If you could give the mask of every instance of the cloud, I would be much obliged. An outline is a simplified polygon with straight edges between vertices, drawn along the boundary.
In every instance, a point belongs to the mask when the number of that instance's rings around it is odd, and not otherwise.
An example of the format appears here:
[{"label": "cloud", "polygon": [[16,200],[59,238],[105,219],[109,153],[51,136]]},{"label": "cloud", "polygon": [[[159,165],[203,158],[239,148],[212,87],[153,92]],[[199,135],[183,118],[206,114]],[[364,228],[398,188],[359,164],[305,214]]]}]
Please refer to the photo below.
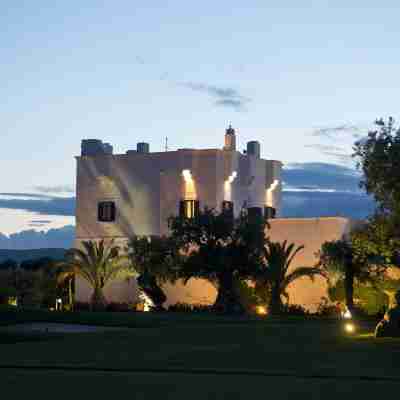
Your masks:
[{"label": "cloud", "polygon": [[282,208],[281,215],[284,217],[295,217],[299,218],[316,217],[339,216],[347,217],[357,219],[362,219],[373,213],[375,206],[374,200],[359,189],[360,174],[356,170],[341,165],[325,163],[293,163],[286,166],[282,173],[284,182]]},{"label": "cloud", "polygon": [[231,108],[237,111],[243,111],[246,109],[246,105],[252,100],[240,94],[236,89],[228,87],[219,87],[214,85],[210,85],[202,83],[192,82],[178,82],[177,85],[191,90],[197,92],[205,93],[209,96],[214,99],[214,105],[221,106]]},{"label": "cloud", "polygon": [[[75,197],[51,197],[31,199],[20,198],[6,199],[0,197],[0,208],[22,210],[34,212],[45,215],[52,215],[75,216]],[[26,196],[32,196],[29,194],[23,194]]]},{"label": "cloud", "polygon": [[311,136],[319,138],[323,143],[309,144],[304,147],[314,148],[324,155],[334,159],[341,164],[348,165],[354,164],[351,147],[355,142],[360,140],[367,135],[368,128],[356,125],[346,124],[329,127],[323,127],[315,129],[311,132]]},{"label": "cloud", "polygon": [[284,217],[308,218],[313,217],[326,217],[339,216],[357,219],[363,219],[372,214],[375,208],[375,204],[372,198],[363,193],[339,192],[307,191],[301,191],[293,192],[287,191],[283,193],[282,209],[281,214]]},{"label": "cloud", "polygon": [[136,56],[135,59],[137,64],[144,65],[146,64],[145,60],[140,56]]},{"label": "cloud", "polygon": [[68,248],[72,247],[75,235],[75,227],[71,225],[68,225],[61,228],[48,230],[47,232],[34,230],[33,229],[27,230],[7,236],[0,233],[0,249],[16,249],[20,250],[25,249],[48,248]]},{"label": "cloud", "polygon": [[7,199],[23,199],[30,200],[41,199],[46,200],[52,197],[48,195],[47,195],[32,193],[12,193],[7,192],[3,193],[0,193],[0,198]]},{"label": "cloud", "polygon": [[34,189],[40,192],[50,194],[70,193],[75,193],[75,189],[73,185],[56,185],[54,186],[35,186]]},{"label": "cloud", "polygon": [[319,137],[326,138],[332,140],[336,140],[339,136],[343,137],[344,136],[349,136],[354,139],[358,139],[365,135],[365,129],[362,128],[356,125],[348,124],[344,124],[336,126],[317,128],[310,135]]},{"label": "cloud", "polygon": [[337,145],[315,144],[309,144],[304,146],[308,148],[313,148],[317,150],[321,153],[327,156],[331,157],[335,159],[342,164],[348,165],[348,164],[352,163],[353,159],[352,155],[343,147],[335,146]]},{"label": "cloud", "polygon": [[291,190],[295,189],[306,190],[333,191],[360,192],[359,186],[360,174],[353,169],[341,165],[326,163],[295,163],[289,164],[282,170],[282,177],[284,184],[284,190]]}]

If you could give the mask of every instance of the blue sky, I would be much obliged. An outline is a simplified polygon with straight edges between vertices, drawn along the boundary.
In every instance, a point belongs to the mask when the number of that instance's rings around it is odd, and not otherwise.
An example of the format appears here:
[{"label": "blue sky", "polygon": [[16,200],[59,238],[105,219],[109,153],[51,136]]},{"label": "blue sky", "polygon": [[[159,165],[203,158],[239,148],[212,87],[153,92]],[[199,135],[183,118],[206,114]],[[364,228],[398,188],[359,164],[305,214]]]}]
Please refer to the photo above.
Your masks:
[{"label": "blue sky", "polygon": [[[400,77],[398,73],[400,28],[398,23],[399,5],[394,1],[250,1],[99,1],[46,1],[2,0],[0,7],[0,82],[2,102],[0,124],[0,168],[1,174],[0,189],[2,193],[44,194],[50,196],[73,197],[75,170],[74,155],[79,155],[81,138],[99,138],[112,143],[117,152],[124,152],[143,140],[150,142],[152,150],[161,150],[167,135],[171,149],[182,147],[221,147],[225,126],[230,122],[238,129],[239,148],[244,148],[246,141],[254,139],[261,141],[263,157],[283,160],[286,164],[319,162],[353,167],[349,157],[352,143],[366,132],[374,119],[391,115],[395,117]],[[0,232],[8,233],[30,228],[32,219],[44,217],[18,210],[19,216],[10,217],[4,195],[0,210]],[[54,212],[57,217],[48,217],[52,224],[41,224],[47,229],[73,223],[73,217]]]}]

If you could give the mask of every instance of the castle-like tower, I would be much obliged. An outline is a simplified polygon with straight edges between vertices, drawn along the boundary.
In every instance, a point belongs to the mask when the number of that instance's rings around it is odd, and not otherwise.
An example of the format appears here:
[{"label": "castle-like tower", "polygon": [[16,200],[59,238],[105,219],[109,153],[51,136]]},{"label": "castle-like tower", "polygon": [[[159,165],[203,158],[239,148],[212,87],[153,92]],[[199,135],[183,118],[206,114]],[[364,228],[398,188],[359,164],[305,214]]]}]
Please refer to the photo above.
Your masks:
[{"label": "castle-like tower", "polygon": [[167,221],[170,216],[180,213],[190,217],[206,206],[218,210],[229,209],[236,217],[242,208],[247,208],[249,213],[256,213],[270,219],[279,214],[281,199],[281,161],[260,159],[260,143],[253,141],[248,143],[246,151],[242,153],[236,150],[236,132],[230,125],[225,134],[225,144],[223,149],[179,149],[175,151],[151,152],[148,143],[139,142],[135,150],[129,150],[124,154],[113,154],[111,145],[95,139],[83,140],[81,156],[77,157],[77,187],[76,236],[78,240],[109,238],[130,238],[133,234],[142,235],[154,235],[167,234],[168,230]]}]

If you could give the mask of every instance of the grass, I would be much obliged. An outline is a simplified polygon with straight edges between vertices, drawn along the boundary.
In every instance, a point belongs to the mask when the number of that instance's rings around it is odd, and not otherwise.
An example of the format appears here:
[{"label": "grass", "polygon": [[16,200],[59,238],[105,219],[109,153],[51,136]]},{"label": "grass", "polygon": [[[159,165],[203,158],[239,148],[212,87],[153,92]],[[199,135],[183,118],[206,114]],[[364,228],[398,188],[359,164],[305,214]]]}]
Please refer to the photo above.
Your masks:
[{"label": "grass", "polygon": [[[139,398],[205,399],[226,397],[232,398],[267,397],[278,396],[283,397],[336,399],[340,395],[351,395],[356,398],[373,398],[384,391],[385,395],[398,392],[400,385],[398,374],[400,370],[400,339],[375,339],[371,335],[373,324],[366,324],[357,336],[349,337],[343,333],[342,325],[336,321],[290,318],[269,320],[241,319],[198,314],[108,313],[51,313],[30,311],[13,313],[17,321],[77,322],[113,326],[128,326],[133,329],[111,332],[83,334],[58,335],[58,340],[20,341],[13,344],[0,344],[0,365],[3,393],[8,390],[18,398],[29,396],[33,387],[45,387],[46,391],[40,394],[42,398],[68,397],[87,394],[101,398],[118,395]],[[12,319],[3,312],[0,316],[1,321]]]}]

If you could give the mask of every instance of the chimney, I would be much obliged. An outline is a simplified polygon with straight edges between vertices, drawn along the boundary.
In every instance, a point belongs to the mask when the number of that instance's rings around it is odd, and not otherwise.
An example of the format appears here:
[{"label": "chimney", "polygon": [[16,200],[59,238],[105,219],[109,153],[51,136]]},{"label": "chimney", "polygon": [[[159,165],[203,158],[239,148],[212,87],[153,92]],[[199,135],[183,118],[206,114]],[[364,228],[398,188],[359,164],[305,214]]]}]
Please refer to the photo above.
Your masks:
[{"label": "chimney", "polygon": [[137,143],[137,152],[140,153],[149,153],[150,151],[149,143],[144,142],[141,142]]},{"label": "chimney", "polygon": [[247,143],[247,150],[246,154],[249,155],[257,157],[255,158],[260,158],[260,143],[257,141],[251,141]]}]

